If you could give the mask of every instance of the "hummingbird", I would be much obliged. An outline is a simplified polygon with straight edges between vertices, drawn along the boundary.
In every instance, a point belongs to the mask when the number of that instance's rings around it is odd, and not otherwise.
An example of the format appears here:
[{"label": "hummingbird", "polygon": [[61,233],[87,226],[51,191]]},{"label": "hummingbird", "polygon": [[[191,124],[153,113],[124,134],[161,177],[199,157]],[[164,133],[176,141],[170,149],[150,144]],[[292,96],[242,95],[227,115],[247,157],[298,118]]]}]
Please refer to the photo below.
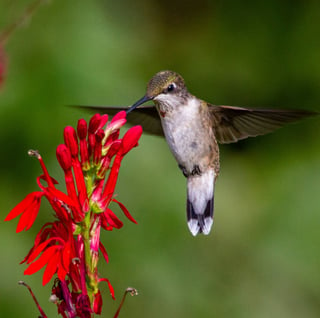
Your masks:
[{"label": "hummingbird", "polygon": [[[215,183],[220,171],[219,150],[218,144],[224,144],[236,142],[239,140],[269,133],[279,128],[285,124],[293,122],[305,117],[316,115],[316,112],[301,110],[263,109],[247,108],[231,106],[214,105],[198,98],[189,92],[181,75],[175,72],[167,70],[156,73],[148,83],[145,95],[130,107],[86,106],[80,106],[100,111],[105,111],[111,116],[121,110],[126,110],[128,123],[141,125],[144,131],[151,134],[165,137],[170,149],[187,181],[187,191],[186,210],[188,227],[193,236],[201,233],[208,235],[213,225],[214,209],[214,193]],[[141,105],[151,100],[154,105]]]}]

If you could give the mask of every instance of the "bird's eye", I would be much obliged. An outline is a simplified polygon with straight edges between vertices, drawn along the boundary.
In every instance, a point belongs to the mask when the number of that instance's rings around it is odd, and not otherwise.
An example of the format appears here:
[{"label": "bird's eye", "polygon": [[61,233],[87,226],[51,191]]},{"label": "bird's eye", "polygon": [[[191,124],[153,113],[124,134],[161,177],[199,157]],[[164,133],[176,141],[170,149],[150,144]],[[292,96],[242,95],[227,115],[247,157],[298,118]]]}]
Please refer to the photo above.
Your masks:
[{"label": "bird's eye", "polygon": [[176,84],[172,83],[170,84],[169,84],[167,88],[167,92],[170,92],[174,90],[176,86],[174,85]]}]

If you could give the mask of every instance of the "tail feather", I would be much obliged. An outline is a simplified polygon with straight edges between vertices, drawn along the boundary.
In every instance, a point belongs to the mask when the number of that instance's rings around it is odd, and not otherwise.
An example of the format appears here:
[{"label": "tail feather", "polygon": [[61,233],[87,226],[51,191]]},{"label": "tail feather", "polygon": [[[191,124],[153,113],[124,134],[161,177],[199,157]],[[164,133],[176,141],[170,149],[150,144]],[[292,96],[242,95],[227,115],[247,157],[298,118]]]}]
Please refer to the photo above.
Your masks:
[{"label": "tail feather", "polygon": [[193,236],[195,236],[200,233],[208,235],[210,231],[213,224],[214,206],[214,185],[215,175],[213,170],[210,170],[200,176],[192,177],[188,178],[187,206],[187,215],[188,225],[189,229]]},{"label": "tail feather", "polygon": [[207,235],[210,233],[211,228],[213,224],[214,200],[214,196],[212,199],[207,202],[207,205],[203,214],[196,214],[193,207],[191,202],[187,199],[187,214],[188,226],[190,230],[194,237],[195,236],[200,233]]}]

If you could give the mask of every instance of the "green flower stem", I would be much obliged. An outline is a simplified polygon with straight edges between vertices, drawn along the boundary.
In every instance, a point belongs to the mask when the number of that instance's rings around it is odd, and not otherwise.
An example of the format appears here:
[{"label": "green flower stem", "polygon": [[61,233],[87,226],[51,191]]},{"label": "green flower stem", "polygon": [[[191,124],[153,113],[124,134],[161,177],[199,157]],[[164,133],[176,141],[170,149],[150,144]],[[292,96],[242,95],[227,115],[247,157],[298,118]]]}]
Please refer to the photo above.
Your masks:
[{"label": "green flower stem", "polygon": [[98,291],[98,283],[95,270],[96,269],[91,266],[92,262],[92,255],[90,247],[90,238],[91,216],[91,209],[85,216],[85,217],[81,225],[81,234],[83,238],[84,246],[85,265],[86,269],[86,281],[87,291],[91,304],[93,300],[93,294],[97,293]]}]

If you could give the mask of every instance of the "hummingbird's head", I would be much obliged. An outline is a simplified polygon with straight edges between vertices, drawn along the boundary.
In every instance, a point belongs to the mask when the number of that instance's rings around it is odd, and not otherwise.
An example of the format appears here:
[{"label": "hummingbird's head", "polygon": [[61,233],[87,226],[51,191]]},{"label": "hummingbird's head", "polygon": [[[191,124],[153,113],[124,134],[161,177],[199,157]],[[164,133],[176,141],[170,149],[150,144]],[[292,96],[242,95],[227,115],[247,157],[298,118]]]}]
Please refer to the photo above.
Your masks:
[{"label": "hummingbird's head", "polygon": [[180,90],[185,88],[185,84],[183,78],[178,74],[172,71],[161,71],[152,77],[148,84],[147,89],[147,96],[152,97],[152,99],[154,99],[159,95],[164,94],[177,94]]},{"label": "hummingbird's head", "polygon": [[146,101],[153,100],[161,102],[177,100],[186,96],[187,92],[183,78],[178,74],[172,71],[160,71],[152,77],[147,86],[147,91],[146,95],[139,100],[128,109],[127,114],[140,105],[146,102]]}]

